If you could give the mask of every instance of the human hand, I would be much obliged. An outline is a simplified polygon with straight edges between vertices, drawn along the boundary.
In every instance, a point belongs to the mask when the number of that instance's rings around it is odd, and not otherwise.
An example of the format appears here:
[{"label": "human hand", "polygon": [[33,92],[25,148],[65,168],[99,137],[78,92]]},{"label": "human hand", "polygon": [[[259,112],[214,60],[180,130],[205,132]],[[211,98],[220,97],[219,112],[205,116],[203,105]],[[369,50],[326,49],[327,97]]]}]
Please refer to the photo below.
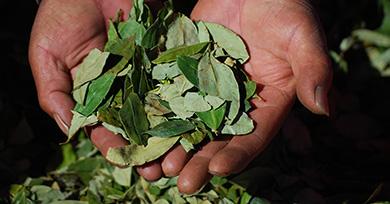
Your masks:
[{"label": "human hand", "polygon": [[[53,117],[63,132],[67,133],[72,116],[71,110],[74,108],[74,102],[70,94],[72,90],[72,78],[78,65],[91,49],[96,48],[103,48],[106,41],[106,28],[105,24],[108,19],[116,17],[118,9],[125,11],[123,16],[127,16],[131,6],[131,1],[127,0],[113,0],[109,1],[99,0],[68,0],[64,1],[52,0],[43,0],[39,7],[33,27],[30,40],[29,54],[29,58],[38,94],[39,102],[43,110]],[[119,136],[115,135],[101,126],[91,128],[89,134],[94,145],[105,155],[110,147],[117,147],[126,145],[126,141]],[[154,180],[161,175],[161,166],[154,163],[150,163],[145,170],[139,172],[145,177],[150,180]],[[152,7],[159,3],[150,1]]]},{"label": "human hand", "polygon": [[249,114],[257,124],[253,133],[246,136],[236,136],[229,140],[213,141],[207,144],[198,152],[191,156],[185,153],[182,147],[178,146],[166,155],[161,164],[164,174],[170,176],[179,175],[178,186],[181,192],[190,194],[196,192],[208,181],[212,174],[224,176],[240,172],[263,150],[277,132],[282,124],[297,96],[302,103],[311,111],[318,114],[329,115],[327,94],[331,84],[332,76],[331,66],[327,54],[326,44],[321,32],[319,23],[308,1],[302,0],[226,0],[222,2],[217,0],[199,0],[192,13],[192,19],[207,21],[222,24],[239,34],[246,41],[251,57],[249,61],[245,66],[245,70],[258,85],[260,99],[253,99],[254,110]]}]

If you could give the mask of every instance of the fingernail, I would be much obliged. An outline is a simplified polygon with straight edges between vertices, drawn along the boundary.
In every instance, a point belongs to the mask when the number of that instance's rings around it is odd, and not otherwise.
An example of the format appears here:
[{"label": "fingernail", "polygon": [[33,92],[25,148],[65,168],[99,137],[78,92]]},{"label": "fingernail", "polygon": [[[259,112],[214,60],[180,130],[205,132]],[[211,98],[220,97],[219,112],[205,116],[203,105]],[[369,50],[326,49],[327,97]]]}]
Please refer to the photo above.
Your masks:
[{"label": "fingernail", "polygon": [[230,174],[224,173],[213,171],[209,171],[209,173],[215,176],[224,177],[229,175]]},{"label": "fingernail", "polygon": [[318,108],[320,109],[321,113],[329,117],[329,111],[328,98],[327,93],[324,87],[322,86],[317,86],[315,92],[315,102]]},{"label": "fingernail", "polygon": [[59,127],[63,132],[63,133],[67,134],[68,132],[69,127],[68,126],[64,121],[58,114],[54,114],[54,119]]}]

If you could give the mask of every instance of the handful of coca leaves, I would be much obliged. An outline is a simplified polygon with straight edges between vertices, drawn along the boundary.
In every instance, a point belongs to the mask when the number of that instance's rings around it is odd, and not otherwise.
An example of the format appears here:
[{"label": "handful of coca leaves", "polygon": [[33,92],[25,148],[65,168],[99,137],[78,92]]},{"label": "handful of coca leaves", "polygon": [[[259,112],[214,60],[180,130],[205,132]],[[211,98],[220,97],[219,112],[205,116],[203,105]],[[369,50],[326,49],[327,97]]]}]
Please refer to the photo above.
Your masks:
[{"label": "handful of coca leaves", "polygon": [[245,135],[253,130],[254,124],[247,114],[251,107],[248,101],[255,95],[256,84],[248,79],[241,67],[249,58],[245,45],[238,35],[221,25],[207,22],[194,22],[184,15],[173,11],[172,3],[167,2],[154,19],[149,8],[144,4],[143,0],[135,0],[127,21],[114,20],[109,23],[108,40],[103,51],[96,49],[92,50],[79,66],[73,84],[73,97],[77,103],[73,111],[73,117],[68,134],[68,142],[82,127],[99,124],[129,141],[129,146],[108,149],[107,159],[113,163],[124,166],[140,165],[158,158],[179,142],[187,152],[195,149],[203,141],[227,135]]}]

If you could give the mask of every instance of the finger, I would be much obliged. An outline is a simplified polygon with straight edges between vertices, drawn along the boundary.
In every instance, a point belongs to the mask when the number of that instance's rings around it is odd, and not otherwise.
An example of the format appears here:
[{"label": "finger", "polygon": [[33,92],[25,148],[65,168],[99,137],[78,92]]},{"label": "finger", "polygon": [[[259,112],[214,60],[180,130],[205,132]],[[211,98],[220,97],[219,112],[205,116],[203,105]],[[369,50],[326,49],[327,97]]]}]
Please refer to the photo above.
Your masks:
[{"label": "finger", "polygon": [[120,136],[113,133],[102,126],[95,126],[88,129],[88,133],[92,142],[96,147],[102,154],[105,158],[107,154],[110,148],[122,147],[128,145],[127,141]]},{"label": "finger", "polygon": [[330,59],[327,54],[327,50],[324,38],[318,23],[313,17],[308,17],[303,19],[303,21],[292,36],[288,50],[288,58],[292,68],[296,81],[296,89],[299,100],[310,110],[315,113],[320,114],[329,115],[328,92],[330,88],[332,80],[332,72]]},{"label": "finger", "polygon": [[173,177],[179,175],[180,171],[182,170],[186,163],[190,158],[190,154],[186,152],[182,146],[181,145],[177,145],[176,147],[169,151],[163,159],[161,164],[164,175],[169,177]]},{"label": "finger", "polygon": [[130,11],[132,3],[132,1],[126,0],[113,0],[109,1],[103,0],[97,0],[97,3],[101,10],[106,20],[107,19],[114,19],[118,16],[118,12],[121,11],[123,12],[123,17],[127,17]]},{"label": "finger", "polygon": [[222,140],[220,141],[213,141],[207,144],[191,158],[185,166],[180,173],[177,184],[180,192],[186,194],[192,194],[198,191],[208,182],[211,177],[208,171],[209,162],[213,155],[221,149],[227,144],[228,141]]},{"label": "finger", "polygon": [[[91,141],[102,154],[105,158],[110,148],[122,147],[128,145],[127,141],[120,136],[113,133],[102,126],[97,126],[93,127],[89,127],[87,131],[90,136]],[[159,162],[155,161],[156,162],[151,162],[142,166],[138,167],[137,166],[137,170],[140,175],[146,179],[151,181],[156,180],[160,178],[162,174],[161,166]]]},{"label": "finger", "polygon": [[137,172],[144,178],[149,181],[153,181],[157,180],[161,178],[163,174],[160,162],[158,161],[153,161],[144,165],[137,167]]},{"label": "finger", "polygon": [[260,97],[261,95],[262,100],[254,98],[253,103],[255,107],[253,111],[250,113],[250,117],[255,121],[255,129],[251,134],[243,136],[236,136],[232,138],[230,142],[211,159],[209,166],[210,173],[221,176],[226,176],[231,174],[240,172],[243,169],[260,153],[261,153],[272,139],[279,129],[289,110],[293,101],[293,96],[288,95],[272,87],[265,87],[261,92]]},{"label": "finger", "polygon": [[54,119],[62,131],[66,134],[68,131],[72,115],[70,111],[73,107],[74,103],[70,95],[72,89],[71,84],[71,79],[67,68],[47,51],[40,47],[33,47],[35,48],[30,48],[29,57],[38,95],[39,103],[42,109]]},{"label": "finger", "polygon": [[[100,7],[105,18],[106,19],[114,19],[118,16],[118,12],[121,10],[123,13],[122,17],[124,18],[120,20],[126,20],[129,15],[130,11],[132,7],[132,1],[126,0],[113,0],[109,1],[103,0],[98,0],[97,2],[99,7]],[[159,0],[145,0],[145,3],[151,8],[152,12],[158,11],[158,9],[162,7],[162,2]]]}]

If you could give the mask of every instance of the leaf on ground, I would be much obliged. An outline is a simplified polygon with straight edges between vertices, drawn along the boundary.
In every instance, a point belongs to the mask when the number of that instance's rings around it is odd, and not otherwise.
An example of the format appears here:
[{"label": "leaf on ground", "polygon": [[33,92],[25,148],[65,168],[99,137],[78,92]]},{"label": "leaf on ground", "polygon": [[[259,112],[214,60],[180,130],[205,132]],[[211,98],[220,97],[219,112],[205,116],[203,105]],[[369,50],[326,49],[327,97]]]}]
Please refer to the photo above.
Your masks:
[{"label": "leaf on ground", "polygon": [[158,158],[164,154],[176,144],[180,137],[161,138],[159,137],[150,137],[146,146],[135,145],[133,144],[124,147],[114,148],[109,148],[107,155],[107,160],[115,164],[122,166],[135,166],[142,165],[146,163],[154,160]]},{"label": "leaf on ground", "polygon": [[131,167],[123,168],[115,167],[113,172],[112,174],[115,181],[116,182],[121,185],[126,187],[130,187],[132,185],[132,181],[131,177],[132,177],[133,168]]}]

